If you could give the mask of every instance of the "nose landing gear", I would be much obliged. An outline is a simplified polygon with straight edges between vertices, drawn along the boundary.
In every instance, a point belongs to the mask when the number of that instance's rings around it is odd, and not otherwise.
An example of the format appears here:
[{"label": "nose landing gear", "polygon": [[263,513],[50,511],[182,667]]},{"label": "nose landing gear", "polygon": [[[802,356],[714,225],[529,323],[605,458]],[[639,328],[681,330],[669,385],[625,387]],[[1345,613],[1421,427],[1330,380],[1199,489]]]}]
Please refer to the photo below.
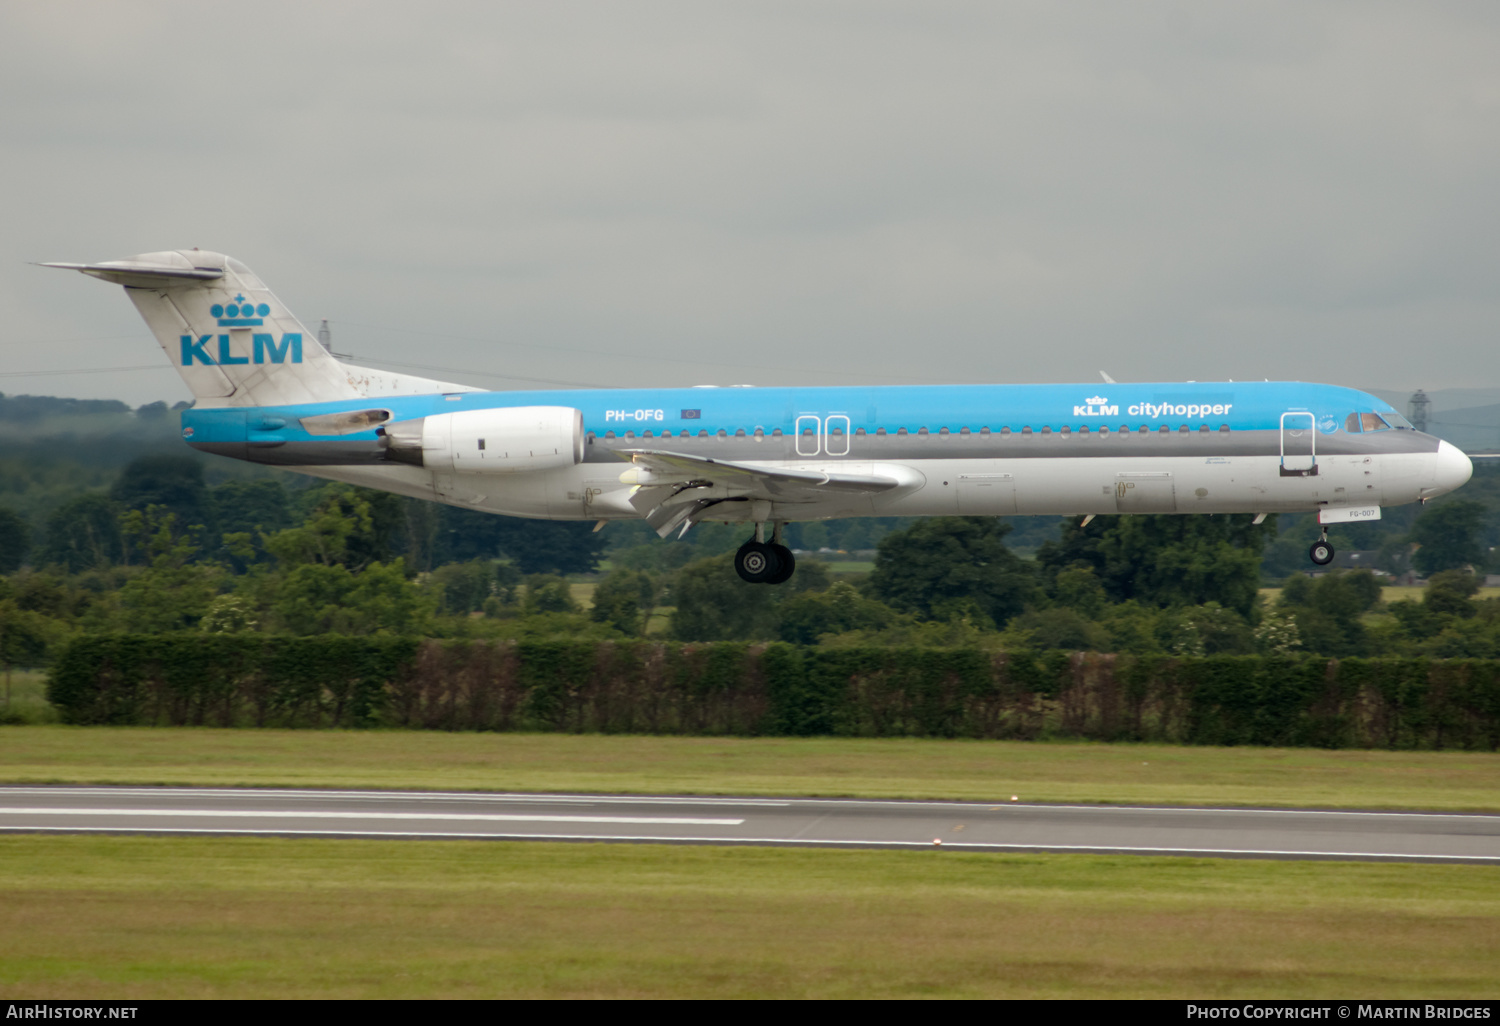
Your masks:
[{"label": "nose landing gear", "polygon": [[1335,556],[1335,550],[1329,542],[1327,536],[1327,528],[1323,527],[1320,539],[1313,544],[1309,551],[1310,558],[1313,563],[1320,566],[1325,566],[1332,562]]},{"label": "nose landing gear", "polygon": [[770,543],[764,540],[764,523],[756,523],[753,538],[743,544],[736,553],[734,563],[736,571],[741,578],[748,583],[782,584],[790,578],[795,570],[795,559],[791,550],[780,542],[782,523],[775,523]]}]

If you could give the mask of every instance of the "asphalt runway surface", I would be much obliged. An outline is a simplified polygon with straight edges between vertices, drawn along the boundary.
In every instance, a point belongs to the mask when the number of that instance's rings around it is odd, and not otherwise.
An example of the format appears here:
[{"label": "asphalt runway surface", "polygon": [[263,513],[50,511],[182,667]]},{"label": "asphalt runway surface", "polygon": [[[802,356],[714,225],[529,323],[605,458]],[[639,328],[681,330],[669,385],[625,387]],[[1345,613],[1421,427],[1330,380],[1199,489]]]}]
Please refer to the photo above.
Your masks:
[{"label": "asphalt runway surface", "polygon": [[999,852],[1078,852],[1292,859],[1348,859],[1500,864],[1500,814],[1193,808],[858,800],[295,790],[38,786],[0,788],[0,832],[298,836],[361,838],[541,840],[859,848],[931,848]]}]

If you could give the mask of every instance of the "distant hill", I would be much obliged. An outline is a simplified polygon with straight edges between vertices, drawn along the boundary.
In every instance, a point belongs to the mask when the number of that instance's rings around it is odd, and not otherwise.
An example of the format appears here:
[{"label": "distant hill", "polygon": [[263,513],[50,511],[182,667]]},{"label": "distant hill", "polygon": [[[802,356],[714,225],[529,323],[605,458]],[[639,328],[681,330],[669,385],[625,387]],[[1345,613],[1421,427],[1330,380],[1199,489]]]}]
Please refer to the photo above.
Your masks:
[{"label": "distant hill", "polygon": [[269,476],[272,472],[258,466],[197,453],[182,442],[180,413],[186,402],[172,408],[160,401],[133,410],[123,402],[26,395],[12,396],[0,394],[0,505],[36,521],[50,509],[84,491],[106,489],[122,468],[139,456],[158,452],[187,456],[202,461],[211,484],[227,479]]},{"label": "distant hill", "polygon": [[[1428,411],[1428,430],[1467,452],[1500,452],[1500,388],[1455,388],[1426,392],[1431,404]],[[1387,401],[1404,414],[1409,414],[1409,401],[1413,391],[1399,392],[1393,390],[1371,389],[1371,393]]]},{"label": "distant hill", "polygon": [[[1500,388],[1452,388],[1425,391],[1430,402],[1429,413],[1435,413],[1500,404]],[[1409,400],[1417,389],[1411,388],[1404,390],[1380,389],[1365,389],[1370,393],[1388,402],[1404,414],[1408,412]]]}]

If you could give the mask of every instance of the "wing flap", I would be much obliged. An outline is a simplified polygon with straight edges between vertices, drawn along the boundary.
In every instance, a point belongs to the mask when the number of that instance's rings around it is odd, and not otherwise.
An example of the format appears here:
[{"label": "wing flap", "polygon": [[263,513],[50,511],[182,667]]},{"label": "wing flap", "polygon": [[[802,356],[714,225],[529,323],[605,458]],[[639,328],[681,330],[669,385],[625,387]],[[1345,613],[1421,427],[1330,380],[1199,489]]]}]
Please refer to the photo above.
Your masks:
[{"label": "wing flap", "polygon": [[617,451],[635,466],[621,475],[622,482],[637,486],[628,500],[663,538],[679,527],[684,530],[697,520],[708,518],[706,511],[721,504],[761,500],[782,503],[814,503],[829,497],[830,493],[871,495],[917,483],[907,468],[889,467],[890,473],[855,474],[727,461],[661,450],[629,449]]},{"label": "wing flap", "polygon": [[726,486],[739,485],[755,485],[771,493],[762,497],[770,498],[804,492],[808,489],[865,493],[881,492],[900,487],[903,482],[895,476],[830,473],[818,470],[766,466],[656,450],[623,449],[617,451],[631,458],[633,463],[648,470],[651,476],[638,483],[654,483],[653,479],[659,478],[663,484],[670,483],[675,476],[685,480],[705,478]]}]

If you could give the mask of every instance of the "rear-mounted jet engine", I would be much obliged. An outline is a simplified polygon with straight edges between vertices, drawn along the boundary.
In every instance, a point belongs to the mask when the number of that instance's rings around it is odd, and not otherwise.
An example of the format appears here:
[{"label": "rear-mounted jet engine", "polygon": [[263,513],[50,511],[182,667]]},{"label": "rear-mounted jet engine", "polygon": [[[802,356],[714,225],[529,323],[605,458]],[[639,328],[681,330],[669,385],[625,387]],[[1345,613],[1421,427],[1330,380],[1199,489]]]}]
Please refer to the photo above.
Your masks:
[{"label": "rear-mounted jet engine", "polygon": [[581,411],[575,408],[536,406],[467,410],[386,424],[379,432],[385,441],[385,459],[438,470],[449,470],[462,473],[508,473],[570,467],[583,461],[585,438]]}]

